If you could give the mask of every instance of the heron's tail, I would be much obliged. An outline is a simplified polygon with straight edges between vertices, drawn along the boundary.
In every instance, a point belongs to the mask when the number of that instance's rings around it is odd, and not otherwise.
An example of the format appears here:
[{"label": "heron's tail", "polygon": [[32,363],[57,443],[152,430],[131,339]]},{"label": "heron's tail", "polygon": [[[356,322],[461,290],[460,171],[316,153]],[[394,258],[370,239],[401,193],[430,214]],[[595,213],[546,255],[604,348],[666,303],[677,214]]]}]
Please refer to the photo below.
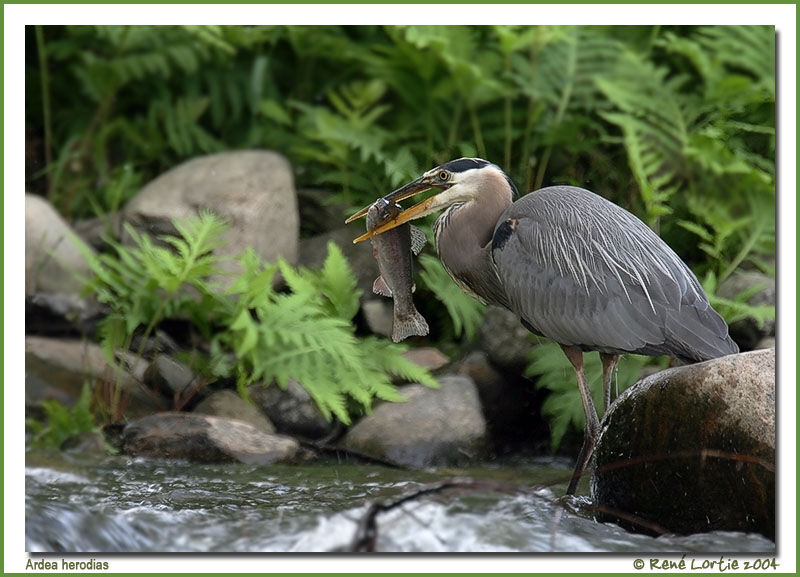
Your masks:
[{"label": "heron's tail", "polygon": [[676,316],[667,312],[665,331],[671,354],[682,360],[689,362],[699,362],[739,352],[739,347],[730,337],[728,333],[728,326],[722,318],[709,304],[705,309],[691,307]]}]

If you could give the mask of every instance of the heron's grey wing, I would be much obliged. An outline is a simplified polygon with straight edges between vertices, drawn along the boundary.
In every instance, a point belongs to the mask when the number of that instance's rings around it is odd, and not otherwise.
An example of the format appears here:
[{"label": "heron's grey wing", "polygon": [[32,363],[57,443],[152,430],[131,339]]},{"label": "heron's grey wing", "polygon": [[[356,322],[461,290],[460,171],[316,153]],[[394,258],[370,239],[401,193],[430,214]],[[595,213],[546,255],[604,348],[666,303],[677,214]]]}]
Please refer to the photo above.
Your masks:
[{"label": "heron's grey wing", "polygon": [[572,187],[550,187],[527,195],[512,205],[504,214],[495,230],[492,257],[512,309],[538,332],[563,344],[610,352],[636,352],[650,354],[668,354],[689,360],[699,360],[733,352],[725,323],[710,306],[693,274],[663,241],[633,215],[589,191]]},{"label": "heron's grey wing", "polygon": [[644,314],[636,307],[627,307],[622,304],[623,293],[611,287],[602,294],[594,287],[587,290],[583,276],[578,269],[567,267],[565,258],[560,269],[542,251],[548,246],[559,259],[569,254],[560,251],[545,240],[547,232],[532,219],[521,217],[516,222],[515,229],[503,245],[493,249],[493,258],[512,310],[537,332],[562,344],[615,352],[641,350],[650,343],[657,343],[663,340],[658,323]]}]

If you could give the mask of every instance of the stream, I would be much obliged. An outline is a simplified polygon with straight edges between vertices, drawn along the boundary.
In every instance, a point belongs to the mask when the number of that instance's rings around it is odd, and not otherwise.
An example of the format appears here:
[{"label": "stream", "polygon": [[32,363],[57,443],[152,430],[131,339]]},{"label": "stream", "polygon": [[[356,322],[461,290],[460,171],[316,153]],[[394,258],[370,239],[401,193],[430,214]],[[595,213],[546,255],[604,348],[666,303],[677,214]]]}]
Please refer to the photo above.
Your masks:
[{"label": "stream", "polygon": [[[391,500],[422,485],[456,477],[532,488],[525,493],[453,490],[411,500],[378,516],[376,550],[386,552],[723,552],[775,554],[775,543],[757,534],[715,532],[695,535],[651,537],[626,531],[614,525],[595,522],[588,516],[568,511],[558,503],[570,474],[570,462],[550,457],[489,464],[480,469],[408,471],[369,465],[344,463],[334,460],[321,464],[265,467],[239,464],[205,465],[125,457],[93,457],[30,451],[26,456],[25,546],[28,552],[332,552],[350,544],[370,502]],[[589,501],[585,497],[571,500],[575,508]]]}]

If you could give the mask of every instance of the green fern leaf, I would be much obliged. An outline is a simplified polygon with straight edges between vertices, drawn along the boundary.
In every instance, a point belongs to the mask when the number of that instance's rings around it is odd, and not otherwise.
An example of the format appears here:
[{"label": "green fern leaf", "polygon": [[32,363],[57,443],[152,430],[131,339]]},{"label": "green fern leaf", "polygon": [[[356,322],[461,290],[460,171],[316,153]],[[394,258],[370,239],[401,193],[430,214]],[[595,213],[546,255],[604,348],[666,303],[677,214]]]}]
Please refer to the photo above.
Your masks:
[{"label": "green fern leaf", "polygon": [[347,260],[338,246],[331,241],[328,245],[328,254],[319,275],[319,288],[332,306],[332,312],[337,316],[348,321],[352,319],[359,310],[361,291],[357,289],[357,280]]},{"label": "green fern leaf", "polygon": [[445,305],[451,318],[456,336],[464,334],[469,341],[473,340],[481,323],[485,309],[482,304],[459,289],[444,269],[439,260],[431,255],[423,254],[419,258],[422,268],[420,275],[427,288],[431,290],[439,301]]},{"label": "green fern leaf", "polygon": [[[557,343],[547,342],[533,346],[529,354],[529,362],[524,375],[536,378],[536,388],[550,390],[549,394],[542,406],[542,414],[547,418],[551,428],[551,449],[555,452],[558,448],[565,433],[571,428],[581,431],[585,425],[585,416],[573,367]],[[614,381],[620,393],[639,379],[644,366],[653,361],[650,357],[636,355],[622,355]],[[602,365],[598,354],[591,353],[584,356],[584,369],[596,408],[602,412],[603,402]]]}]

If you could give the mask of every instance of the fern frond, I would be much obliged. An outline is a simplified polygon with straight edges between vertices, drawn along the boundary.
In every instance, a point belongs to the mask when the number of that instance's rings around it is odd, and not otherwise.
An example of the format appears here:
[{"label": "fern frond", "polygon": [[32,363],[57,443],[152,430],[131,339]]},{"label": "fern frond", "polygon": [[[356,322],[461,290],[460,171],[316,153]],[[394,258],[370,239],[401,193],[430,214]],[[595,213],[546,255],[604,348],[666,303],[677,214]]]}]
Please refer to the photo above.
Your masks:
[{"label": "fern frond", "polygon": [[630,52],[626,52],[615,73],[595,78],[597,85],[607,99],[617,108],[618,112],[602,112],[601,117],[618,126],[622,132],[630,167],[637,181],[645,207],[648,224],[655,227],[660,216],[670,213],[669,200],[681,186],[685,173],[683,152],[688,143],[688,128],[679,91],[682,78],[667,79],[665,70],[659,68]]},{"label": "fern frond", "polygon": [[405,358],[402,354],[408,350],[406,346],[375,337],[361,338],[361,346],[365,352],[364,359],[376,370],[380,370],[412,383],[420,383],[433,388],[438,388],[439,384],[431,375],[429,371]]},{"label": "fern frond", "polygon": [[344,423],[349,423],[348,398],[357,401],[365,411],[369,411],[373,399],[402,400],[389,378],[392,374],[432,386],[436,383],[427,371],[409,362],[402,355],[406,347],[372,338],[358,339],[351,321],[353,308],[358,306],[358,296],[354,291],[355,279],[346,260],[337,247],[330,245],[328,258],[320,271],[297,270],[282,261],[276,265],[290,289],[291,294],[278,294],[273,291],[254,293],[247,281],[265,282],[267,270],[253,253],[245,255],[239,261],[245,261],[245,272],[228,292],[247,296],[238,300],[237,311],[229,318],[227,329],[214,337],[213,350],[233,350],[236,356],[237,380],[240,390],[253,381],[276,382],[284,388],[290,379],[299,382],[309,393],[327,419],[335,416]]},{"label": "fern frond", "polygon": [[347,260],[338,245],[331,241],[327,245],[328,253],[318,277],[319,281],[318,288],[331,304],[333,314],[345,320],[349,321],[355,316],[359,309],[361,292],[357,287],[357,280]]},{"label": "fern frond", "polygon": [[[571,428],[581,431],[585,424],[585,416],[574,370],[558,344],[551,342],[545,342],[531,348],[529,355],[529,363],[525,371],[525,375],[536,379],[536,389],[548,389],[550,393],[542,406],[542,414],[549,420],[551,431],[551,448],[554,452],[558,449],[564,434]],[[620,393],[638,380],[645,365],[654,361],[650,357],[635,355],[622,355],[614,380]],[[592,392],[595,406],[601,408],[603,404],[602,364],[598,355],[590,353],[584,355],[584,369],[589,387]]]},{"label": "fern frond", "polygon": [[468,340],[473,340],[482,320],[485,307],[478,301],[466,294],[454,283],[437,258],[431,255],[421,254],[419,260],[422,268],[420,276],[426,286],[447,309],[453,324],[454,331],[457,336],[465,335]]},{"label": "fern frond", "polygon": [[709,26],[701,28],[697,35],[699,44],[712,53],[726,66],[732,70],[743,70],[759,80],[761,86],[769,90],[773,99],[775,92],[775,26],[757,26],[749,25],[747,26]]}]

